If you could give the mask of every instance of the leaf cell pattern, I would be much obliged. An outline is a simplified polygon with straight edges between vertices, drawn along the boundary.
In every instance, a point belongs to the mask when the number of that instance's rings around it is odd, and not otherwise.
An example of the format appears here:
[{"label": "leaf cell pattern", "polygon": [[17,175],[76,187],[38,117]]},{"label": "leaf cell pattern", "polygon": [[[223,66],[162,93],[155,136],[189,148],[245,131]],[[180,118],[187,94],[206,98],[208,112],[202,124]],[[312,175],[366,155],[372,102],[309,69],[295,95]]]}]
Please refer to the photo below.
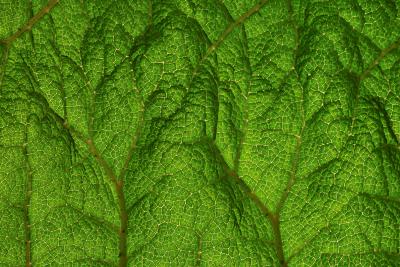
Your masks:
[{"label": "leaf cell pattern", "polygon": [[400,255],[400,2],[396,0],[352,0],[334,1],[312,0],[222,0],[79,1],[75,0],[23,1],[0,0],[0,266],[399,266]]}]

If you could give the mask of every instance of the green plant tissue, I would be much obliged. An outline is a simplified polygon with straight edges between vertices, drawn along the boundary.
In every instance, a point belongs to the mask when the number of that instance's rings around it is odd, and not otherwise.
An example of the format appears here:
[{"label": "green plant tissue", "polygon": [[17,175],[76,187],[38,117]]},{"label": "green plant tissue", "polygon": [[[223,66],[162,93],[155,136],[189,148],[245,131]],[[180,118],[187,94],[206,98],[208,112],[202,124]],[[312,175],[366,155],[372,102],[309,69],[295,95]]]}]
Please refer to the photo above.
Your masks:
[{"label": "green plant tissue", "polygon": [[285,267],[400,266],[400,0],[89,0],[0,0],[0,267],[83,266],[270,266]]}]

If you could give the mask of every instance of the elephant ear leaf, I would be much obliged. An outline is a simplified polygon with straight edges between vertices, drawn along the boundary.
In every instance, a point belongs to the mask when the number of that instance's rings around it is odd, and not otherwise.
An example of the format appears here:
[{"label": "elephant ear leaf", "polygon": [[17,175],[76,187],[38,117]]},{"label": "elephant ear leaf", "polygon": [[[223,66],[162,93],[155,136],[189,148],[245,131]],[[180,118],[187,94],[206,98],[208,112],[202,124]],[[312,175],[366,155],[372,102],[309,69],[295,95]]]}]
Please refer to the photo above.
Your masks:
[{"label": "elephant ear leaf", "polygon": [[247,0],[243,1],[182,0],[114,1],[43,0],[25,1],[1,0],[0,9],[0,266],[7,266],[388,266],[399,266],[400,255],[400,1]]}]

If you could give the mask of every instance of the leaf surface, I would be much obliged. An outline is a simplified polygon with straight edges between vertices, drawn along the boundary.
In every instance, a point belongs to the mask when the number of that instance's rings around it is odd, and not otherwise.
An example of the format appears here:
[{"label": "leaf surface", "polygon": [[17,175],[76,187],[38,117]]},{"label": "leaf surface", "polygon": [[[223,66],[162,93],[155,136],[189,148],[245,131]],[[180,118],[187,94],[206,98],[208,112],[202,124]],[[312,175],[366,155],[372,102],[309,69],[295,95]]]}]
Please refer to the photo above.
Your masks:
[{"label": "leaf surface", "polygon": [[0,248],[0,266],[399,266],[400,256],[400,1],[345,1],[249,1],[174,0],[162,1],[12,1],[6,0],[0,3]]}]

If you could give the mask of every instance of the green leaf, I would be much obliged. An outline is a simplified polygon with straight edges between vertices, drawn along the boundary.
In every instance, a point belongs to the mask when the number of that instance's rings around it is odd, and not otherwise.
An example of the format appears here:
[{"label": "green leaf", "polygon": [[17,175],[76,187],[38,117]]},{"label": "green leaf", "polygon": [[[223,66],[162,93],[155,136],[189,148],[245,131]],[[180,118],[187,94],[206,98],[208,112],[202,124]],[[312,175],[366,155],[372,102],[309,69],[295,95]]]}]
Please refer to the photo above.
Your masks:
[{"label": "green leaf", "polygon": [[2,0],[0,7],[0,266],[399,266],[400,257],[400,0],[301,1],[297,0],[246,1],[220,0],[79,1],[75,0],[25,1]]}]

